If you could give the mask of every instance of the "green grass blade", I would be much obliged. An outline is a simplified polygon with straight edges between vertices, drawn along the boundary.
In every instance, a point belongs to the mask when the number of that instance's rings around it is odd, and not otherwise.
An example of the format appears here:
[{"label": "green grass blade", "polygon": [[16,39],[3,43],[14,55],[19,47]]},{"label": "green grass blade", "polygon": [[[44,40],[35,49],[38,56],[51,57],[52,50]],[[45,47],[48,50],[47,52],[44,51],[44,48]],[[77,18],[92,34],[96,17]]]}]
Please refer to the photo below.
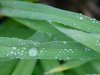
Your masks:
[{"label": "green grass blade", "polygon": [[19,75],[17,74],[21,75],[19,74],[24,75],[31,75],[32,74],[35,67],[36,63],[37,60],[33,60],[27,59],[29,60],[22,59],[24,60],[20,60],[13,73],[11,74],[14,75]]},{"label": "green grass blade", "polygon": [[[23,26],[20,25],[22,24],[17,23],[17,22],[10,19],[9,19],[3,23],[0,27],[0,32],[1,30],[0,34],[2,34],[0,36],[4,36],[15,37],[26,39],[27,38],[34,33],[32,32],[34,31],[32,31],[27,28]],[[17,75],[19,73],[22,75],[26,75],[24,74],[29,75],[33,74],[32,73],[32,71],[36,62],[33,60],[20,60],[17,66],[15,67],[14,65],[15,68],[15,69],[12,75]],[[9,65],[13,65],[12,63],[13,61],[9,63]],[[8,60],[1,60],[3,61],[7,61],[11,59],[6,59]],[[7,75],[8,72],[5,73],[7,74],[3,74],[3,75]],[[0,72],[1,73],[2,73],[2,69]],[[24,64],[26,65],[23,65]]]},{"label": "green grass blade", "polygon": [[99,73],[100,73],[100,59],[93,61],[90,63],[95,70]]},{"label": "green grass blade", "polygon": [[18,64],[12,74],[13,75],[31,75],[33,71],[33,69],[36,63],[36,60],[20,60]]},{"label": "green grass blade", "polygon": [[63,33],[70,37],[76,41],[94,50],[98,52],[100,52],[100,38],[95,38],[97,37],[93,36],[93,34],[86,33],[78,30],[70,29],[64,27],[58,24],[54,24],[55,27]]},{"label": "green grass blade", "polygon": [[[55,22],[63,24],[66,26],[68,26],[78,29],[88,32],[93,33],[100,33],[100,22],[94,19],[92,19],[88,17],[75,13],[67,11],[62,10],[48,6],[47,5],[37,4],[27,2],[19,1],[0,1],[1,6],[0,11],[1,9],[1,15],[3,15],[13,17],[24,18],[29,19],[44,20],[45,20],[49,22]],[[47,10],[49,11],[44,11]]]},{"label": "green grass blade", "polygon": [[12,60],[10,61],[4,61],[0,62],[0,75],[11,75],[11,73],[14,69],[18,61],[19,60]]},{"label": "green grass blade", "polygon": [[[66,60],[73,59],[91,59],[100,58],[100,54],[82,45],[75,42],[76,43],[71,42],[61,41],[48,42],[44,43],[38,43],[34,41],[26,40],[24,40],[16,38],[12,38],[0,37],[0,50],[1,48],[0,53],[0,57],[16,58],[29,59],[59,59],[63,60],[62,59]],[[36,51],[36,56],[32,57],[31,55],[30,57],[30,50],[34,51],[33,50],[35,49]]]},{"label": "green grass blade", "polygon": [[[41,61],[41,65],[42,65],[44,70],[44,74],[48,74],[46,72],[47,71],[52,68],[61,64],[57,61],[59,60],[39,60]],[[43,42],[47,42],[51,40],[50,37],[46,37],[45,34],[37,32],[36,31],[35,35],[34,35],[29,39],[32,40],[43,43]],[[63,73],[62,72],[58,72],[60,73],[49,74],[47,75],[63,75]],[[40,39],[40,37],[41,37],[41,38]],[[51,63],[51,61],[52,61],[52,62]]]},{"label": "green grass blade", "polygon": [[58,60],[41,60],[42,65],[45,71],[44,74],[49,75],[63,75],[63,73],[61,72],[55,73],[51,73],[53,74],[48,73],[49,70],[57,66],[60,66],[60,62],[59,64]]},{"label": "green grass blade", "polygon": [[84,64],[85,63],[89,61],[87,60],[82,61],[80,60],[74,60],[72,61],[67,61],[66,63],[59,66],[55,67],[48,71],[46,72],[49,74],[57,72],[59,72],[67,70],[78,67],[79,66]]},{"label": "green grass blade", "polygon": [[97,74],[97,71],[92,67],[93,66],[89,63],[86,64],[81,66],[86,73],[87,74]]},{"label": "green grass blade", "polygon": [[[34,29],[41,33],[45,34],[50,40],[63,40],[61,41],[65,40],[63,41],[67,40],[65,41],[70,41],[73,40],[68,37],[66,39],[66,36],[59,31],[50,24],[49,23],[45,21],[34,20],[22,19],[18,19],[20,18],[16,19],[14,17],[14,21],[15,20],[30,28],[33,29]],[[46,39],[46,38],[45,37],[45,39]]]},{"label": "green grass blade", "polygon": [[3,21],[5,22],[1,24],[0,27],[0,36],[3,37],[1,36],[6,37],[11,37],[11,38],[15,37],[25,39],[31,36],[34,32],[34,30],[30,30],[30,29],[24,26],[23,26],[19,23],[17,23],[17,22],[10,19],[6,20],[8,21]]}]

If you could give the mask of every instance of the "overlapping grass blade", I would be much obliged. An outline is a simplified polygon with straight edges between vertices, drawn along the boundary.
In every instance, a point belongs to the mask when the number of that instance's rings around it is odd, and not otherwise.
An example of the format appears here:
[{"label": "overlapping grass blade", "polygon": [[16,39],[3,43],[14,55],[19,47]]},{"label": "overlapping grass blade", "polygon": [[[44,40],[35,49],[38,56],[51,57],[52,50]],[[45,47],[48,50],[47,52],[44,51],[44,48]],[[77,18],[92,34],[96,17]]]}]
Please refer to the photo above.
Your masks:
[{"label": "overlapping grass blade", "polygon": [[22,26],[19,22],[18,24],[16,21],[9,19],[8,20],[1,24],[0,27],[0,36],[3,37],[1,36],[6,37],[13,37],[11,38],[15,37],[25,39],[31,36],[34,32],[34,30],[29,30],[31,29],[24,27],[26,26]]},{"label": "overlapping grass blade", "polygon": [[[32,29],[34,29],[37,30],[38,32],[45,34],[45,37],[49,38],[49,40],[61,40],[61,41],[64,40],[65,41],[66,40],[66,41],[72,41],[72,39],[70,39],[69,37],[66,38],[67,37],[47,22],[45,21],[39,21],[39,20],[28,20],[28,19],[20,19],[18,18],[18,19],[13,19]],[[46,38],[45,38],[46,39]],[[39,40],[39,39],[38,40]]]},{"label": "overlapping grass blade", "polygon": [[[60,64],[58,60],[40,60],[43,68],[44,70],[44,74],[46,74],[46,71],[48,71],[50,69],[56,66],[59,66]],[[50,37],[46,37],[45,34],[42,33],[36,32],[35,35],[32,36],[32,37],[30,37],[30,40],[37,41],[37,42],[41,42],[42,44],[43,42],[47,42],[53,40]],[[50,75],[63,75],[63,73],[62,72],[51,74]],[[51,61],[53,61],[51,62]],[[41,37],[41,38],[40,37]],[[48,75],[49,75],[49,74]]]},{"label": "overlapping grass blade", "polygon": [[94,61],[93,61],[90,63],[95,70],[99,73],[100,73],[100,60],[99,59]]},{"label": "overlapping grass blade", "polygon": [[[78,29],[88,32],[93,33],[100,33],[100,22],[94,19],[92,19],[88,17],[75,13],[71,12],[58,9],[45,5],[37,4],[30,3],[21,1],[7,1],[3,0],[5,1],[0,1],[1,6],[0,11],[1,9],[1,15],[3,15],[13,17],[24,18],[29,19],[44,20],[51,22],[51,21],[60,23],[66,25],[64,26],[68,26]],[[44,11],[47,10],[49,11]]]},{"label": "overlapping grass blade", "polygon": [[89,63],[86,64],[81,66],[86,73],[89,74],[94,74],[92,73],[96,74],[99,73],[92,67],[93,66]]},{"label": "overlapping grass blade", "polygon": [[[9,19],[3,23],[0,27],[1,35],[0,36],[4,36],[15,37],[26,39],[27,38],[34,33],[32,32],[34,31],[32,31],[27,28],[23,26],[20,26],[22,25],[10,19]],[[7,69],[12,66],[14,66],[13,68],[15,68],[14,73],[13,71],[12,75],[15,75],[19,73],[22,75],[23,75],[24,72],[24,75],[26,74],[26,75],[30,74],[31,75],[32,72],[35,64],[36,63],[35,60],[21,60],[17,63],[19,64],[15,67],[15,66],[11,63],[15,61],[11,61],[9,64],[10,65],[12,65],[7,68]],[[9,59],[5,58],[7,59],[1,58],[5,60],[1,60],[0,58],[1,61],[5,61],[5,62],[11,59],[7,58]],[[7,74],[3,74],[1,75],[5,75],[10,74],[8,72],[4,72]],[[2,68],[0,72],[1,73],[2,73]],[[8,63],[7,66],[6,63],[3,64],[6,65],[7,67]],[[9,69],[9,71],[11,70],[13,69]],[[5,70],[7,71],[6,68]],[[25,65],[22,65],[23,64]],[[10,73],[11,74],[11,71]]]},{"label": "overlapping grass blade", "polygon": [[83,75],[87,74],[84,69],[80,66],[71,70],[77,73],[77,75]]},{"label": "overlapping grass blade", "polygon": [[85,61],[79,60],[70,60],[72,61],[67,61],[65,64],[55,67],[48,71],[46,72],[49,74],[57,72],[59,72],[67,70],[78,67],[78,66],[82,65],[90,60],[83,60]]},{"label": "overlapping grass blade", "polygon": [[31,75],[33,71],[34,66],[35,68],[36,60],[20,60],[18,64],[12,74],[13,75],[19,75],[17,74],[21,75],[19,74],[24,75]]},{"label": "overlapping grass blade", "polygon": [[[51,75],[63,75],[63,72],[53,73],[52,74],[48,73],[48,69],[49,70],[57,66],[60,66],[60,62],[59,64],[58,60],[41,60],[43,67],[45,71],[44,74]],[[52,62],[51,63],[51,61],[52,61]]]},{"label": "overlapping grass blade", "polygon": [[10,61],[4,61],[0,62],[0,75],[11,75],[11,73],[15,67],[18,62],[18,60],[12,60]]},{"label": "overlapping grass blade", "polygon": [[93,34],[86,33],[78,30],[73,29],[69,29],[64,27],[59,24],[54,24],[55,27],[63,33],[70,37],[76,41],[94,50],[98,52],[100,52],[100,38],[96,38],[94,34],[94,37]]}]

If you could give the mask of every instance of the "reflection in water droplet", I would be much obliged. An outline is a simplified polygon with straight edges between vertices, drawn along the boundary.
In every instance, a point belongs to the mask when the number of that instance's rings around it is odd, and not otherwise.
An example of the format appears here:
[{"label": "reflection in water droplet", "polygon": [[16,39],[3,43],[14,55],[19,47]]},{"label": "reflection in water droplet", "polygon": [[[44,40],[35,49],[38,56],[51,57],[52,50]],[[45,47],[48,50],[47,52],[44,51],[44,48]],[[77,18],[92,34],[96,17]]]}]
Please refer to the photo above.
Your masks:
[{"label": "reflection in water droplet", "polygon": [[38,52],[37,48],[32,48],[28,51],[28,55],[31,57],[35,57],[38,53]]}]

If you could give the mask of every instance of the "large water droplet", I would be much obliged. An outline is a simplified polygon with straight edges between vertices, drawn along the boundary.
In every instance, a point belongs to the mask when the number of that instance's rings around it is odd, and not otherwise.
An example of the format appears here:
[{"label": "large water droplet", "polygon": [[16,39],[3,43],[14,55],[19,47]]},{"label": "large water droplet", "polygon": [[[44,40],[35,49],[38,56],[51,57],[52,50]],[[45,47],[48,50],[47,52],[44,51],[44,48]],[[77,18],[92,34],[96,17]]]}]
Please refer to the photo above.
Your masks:
[{"label": "large water droplet", "polygon": [[35,57],[38,53],[38,52],[37,48],[32,48],[28,51],[28,55],[31,57]]}]

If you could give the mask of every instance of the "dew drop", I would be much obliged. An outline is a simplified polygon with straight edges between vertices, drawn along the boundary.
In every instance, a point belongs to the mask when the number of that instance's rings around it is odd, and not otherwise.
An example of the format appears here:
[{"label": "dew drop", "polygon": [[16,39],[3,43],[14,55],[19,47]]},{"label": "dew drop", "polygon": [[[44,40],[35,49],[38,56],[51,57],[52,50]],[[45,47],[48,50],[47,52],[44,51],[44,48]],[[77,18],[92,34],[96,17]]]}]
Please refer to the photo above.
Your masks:
[{"label": "dew drop", "polygon": [[49,20],[47,21],[50,23],[53,21]]},{"label": "dew drop", "polygon": [[38,53],[38,52],[37,48],[32,48],[28,51],[28,55],[31,57],[35,57]]},{"label": "dew drop", "polygon": [[13,51],[11,51],[11,54],[13,54]]},{"label": "dew drop", "polygon": [[16,48],[17,47],[13,47],[11,48],[15,50]]},{"label": "dew drop", "polygon": [[81,20],[84,18],[81,16],[80,19]]},{"label": "dew drop", "polygon": [[26,50],[26,47],[21,48],[25,50]]},{"label": "dew drop", "polygon": [[95,23],[95,21],[91,21],[94,23]]},{"label": "dew drop", "polygon": [[63,40],[63,44],[66,44],[68,42],[64,41]]},{"label": "dew drop", "polygon": [[70,61],[70,57],[66,57],[68,61],[69,59]]}]

